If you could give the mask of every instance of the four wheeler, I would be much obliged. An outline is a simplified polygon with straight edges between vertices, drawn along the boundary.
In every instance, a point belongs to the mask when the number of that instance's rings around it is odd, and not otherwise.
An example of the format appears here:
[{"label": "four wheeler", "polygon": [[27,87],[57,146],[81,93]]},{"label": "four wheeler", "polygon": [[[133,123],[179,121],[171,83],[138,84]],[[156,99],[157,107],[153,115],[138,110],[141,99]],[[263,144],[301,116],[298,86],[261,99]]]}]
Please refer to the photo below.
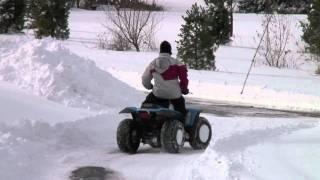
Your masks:
[{"label": "four wheeler", "polygon": [[207,119],[200,116],[200,110],[189,108],[185,119],[180,112],[176,111],[156,105],[150,104],[145,104],[140,108],[132,107],[128,107],[122,110],[120,113],[126,113],[131,114],[132,118],[122,120],[119,125],[117,131],[117,143],[121,151],[132,154],[137,152],[140,143],[148,144],[152,147],[161,148],[170,153],[178,153],[183,146],[185,141],[189,141],[190,145],[193,149],[205,149],[209,144],[212,135],[211,126]]}]

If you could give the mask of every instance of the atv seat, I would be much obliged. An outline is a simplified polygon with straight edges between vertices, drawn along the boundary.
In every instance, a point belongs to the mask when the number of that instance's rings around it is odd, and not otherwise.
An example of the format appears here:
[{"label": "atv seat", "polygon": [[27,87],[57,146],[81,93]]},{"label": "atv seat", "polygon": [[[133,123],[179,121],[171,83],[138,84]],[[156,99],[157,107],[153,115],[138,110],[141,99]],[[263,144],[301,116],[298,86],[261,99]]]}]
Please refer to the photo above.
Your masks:
[{"label": "atv seat", "polygon": [[143,103],[141,107],[141,108],[150,109],[156,109],[165,108],[165,107],[155,104],[147,103]]}]

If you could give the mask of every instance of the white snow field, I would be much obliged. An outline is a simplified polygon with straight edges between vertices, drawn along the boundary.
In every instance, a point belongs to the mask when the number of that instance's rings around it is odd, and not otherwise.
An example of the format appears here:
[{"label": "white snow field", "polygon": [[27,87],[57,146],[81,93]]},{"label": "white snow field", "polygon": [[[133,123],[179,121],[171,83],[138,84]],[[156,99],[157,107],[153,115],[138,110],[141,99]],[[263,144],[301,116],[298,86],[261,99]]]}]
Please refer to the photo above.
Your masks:
[{"label": "white snow field", "polygon": [[82,107],[92,109],[102,109],[106,107],[113,107],[119,105],[125,106],[129,100],[127,96],[114,96],[111,92],[116,90],[119,94],[126,94],[130,97],[135,97],[139,94],[134,91],[128,91],[129,86],[112,77],[109,73],[103,71],[96,67],[94,63],[71,53],[59,43],[48,39],[40,41],[17,37],[15,41],[4,41],[5,44],[10,47],[18,44],[18,48],[6,50],[4,56],[1,60],[0,65],[0,80],[12,82],[22,88],[30,91],[39,96],[45,97],[53,101],[60,102],[66,105],[76,107]]},{"label": "white snow field", "polygon": [[[320,129],[319,118],[307,118],[301,117],[287,118],[220,117],[210,114],[202,114],[212,123],[213,133],[212,140],[208,148],[202,151],[194,151],[187,144],[180,154],[169,154],[142,144],[137,154],[130,155],[119,152],[116,142],[116,129],[120,120],[128,117],[117,113],[126,106],[138,106],[143,101],[145,94],[140,82],[141,75],[146,65],[157,56],[157,52],[119,52],[96,49],[97,35],[104,31],[101,24],[104,19],[103,12],[95,11],[73,10],[70,17],[71,37],[69,41],[58,41],[50,39],[36,40],[31,35],[0,35],[0,179],[13,180],[68,180],[72,170],[84,166],[98,166],[113,170],[117,179],[146,180],[267,180],[287,179],[294,180],[320,180]],[[245,15],[235,14],[235,37],[229,46],[220,47],[216,55],[219,72],[189,70],[191,97],[287,110],[320,111],[320,77],[313,74],[316,64],[305,62],[297,69],[278,69],[261,66],[255,66],[244,95],[240,95],[242,83],[254,52],[256,31],[261,31],[261,17],[253,14]],[[189,6],[190,1],[162,1],[171,10],[163,14],[163,18],[156,37],[159,42],[165,39],[170,41],[174,47],[182,20],[182,10]],[[295,41],[300,41],[301,32],[299,28],[294,29]],[[295,23],[306,18],[303,16],[290,16]]]},{"label": "white snow field", "polygon": [[[257,45],[257,31],[262,32],[261,23],[262,16],[251,14],[235,14],[233,43],[229,46],[223,46],[216,52],[217,72],[189,70],[189,73],[191,97],[208,99],[266,107],[291,110],[316,111],[320,111],[320,77],[313,75],[316,67],[313,63],[302,61],[306,57],[297,56],[297,64],[301,64],[298,69],[285,69],[271,68],[263,66],[255,66],[249,79],[244,94],[240,94],[245,77],[248,70]],[[158,52],[147,52],[143,53],[129,52],[120,52],[101,50],[97,50],[97,45],[91,42],[97,42],[97,35],[105,30],[102,25],[105,17],[103,12],[81,11],[76,11],[71,14],[70,26],[72,28],[70,41],[66,43],[70,50],[81,56],[93,60],[101,68],[109,72],[114,76],[126,83],[139,90],[144,90],[140,82],[140,78],[143,71],[150,61],[157,56]],[[158,41],[167,40],[176,46],[175,41],[178,37],[179,30],[180,26],[183,22],[181,16],[184,12],[172,12],[164,14],[161,22],[156,37]],[[300,42],[301,30],[298,26],[299,22],[305,18],[304,16],[294,15],[289,17],[291,21],[293,36],[290,43],[293,47],[296,42]],[[303,45],[301,42],[299,47],[294,47],[293,51],[300,51]],[[176,48],[173,49],[174,57],[176,54]],[[83,37],[85,37],[80,43],[76,43]],[[90,21],[89,25],[86,21]]]}]

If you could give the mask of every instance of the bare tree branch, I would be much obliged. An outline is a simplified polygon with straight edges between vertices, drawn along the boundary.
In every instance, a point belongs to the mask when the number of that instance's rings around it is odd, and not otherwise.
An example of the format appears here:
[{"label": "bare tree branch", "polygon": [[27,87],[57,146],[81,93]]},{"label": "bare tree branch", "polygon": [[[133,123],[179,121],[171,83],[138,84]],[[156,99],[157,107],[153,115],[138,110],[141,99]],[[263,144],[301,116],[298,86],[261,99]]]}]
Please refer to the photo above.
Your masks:
[{"label": "bare tree branch", "polygon": [[[154,39],[154,34],[156,27],[158,24],[156,21],[161,19],[157,19],[156,17],[158,14],[151,10],[145,9],[138,4],[146,4],[149,0],[138,0],[134,1],[120,0],[115,1],[116,6],[112,10],[110,8],[106,10],[107,21],[111,24],[107,26],[107,30],[111,32],[120,38],[124,39],[134,47],[136,51],[140,51],[142,45],[149,41],[148,46],[153,43],[150,42]],[[155,4],[155,1],[152,1],[152,4]]]},{"label": "bare tree branch", "polygon": [[[266,34],[263,40],[262,45],[258,53],[265,59],[262,63],[275,67],[279,68],[290,67],[296,67],[297,65],[294,60],[293,56],[289,57],[288,56],[291,51],[288,47],[289,42],[292,35],[290,29],[291,24],[287,16],[283,15],[270,14],[266,14],[264,19],[263,25],[265,25],[269,18],[270,22],[266,30]],[[262,35],[257,35],[260,36]]]}]

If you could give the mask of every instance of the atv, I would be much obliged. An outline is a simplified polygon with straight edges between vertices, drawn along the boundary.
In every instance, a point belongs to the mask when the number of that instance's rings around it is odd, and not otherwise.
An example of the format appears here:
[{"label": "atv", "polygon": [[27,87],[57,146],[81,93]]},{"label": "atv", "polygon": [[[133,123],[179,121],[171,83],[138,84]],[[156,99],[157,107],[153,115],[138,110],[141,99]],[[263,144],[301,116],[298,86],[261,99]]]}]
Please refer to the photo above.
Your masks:
[{"label": "atv", "polygon": [[131,114],[132,118],[122,120],[119,125],[117,131],[117,143],[120,150],[127,153],[133,154],[137,152],[141,142],[155,148],[161,148],[170,153],[179,153],[184,144],[187,140],[193,149],[205,149],[209,144],[212,135],[211,126],[207,119],[200,116],[201,110],[189,108],[185,119],[180,112],[152,104],[145,104],[140,108],[132,107],[128,107],[122,110],[120,113],[124,113]]}]

